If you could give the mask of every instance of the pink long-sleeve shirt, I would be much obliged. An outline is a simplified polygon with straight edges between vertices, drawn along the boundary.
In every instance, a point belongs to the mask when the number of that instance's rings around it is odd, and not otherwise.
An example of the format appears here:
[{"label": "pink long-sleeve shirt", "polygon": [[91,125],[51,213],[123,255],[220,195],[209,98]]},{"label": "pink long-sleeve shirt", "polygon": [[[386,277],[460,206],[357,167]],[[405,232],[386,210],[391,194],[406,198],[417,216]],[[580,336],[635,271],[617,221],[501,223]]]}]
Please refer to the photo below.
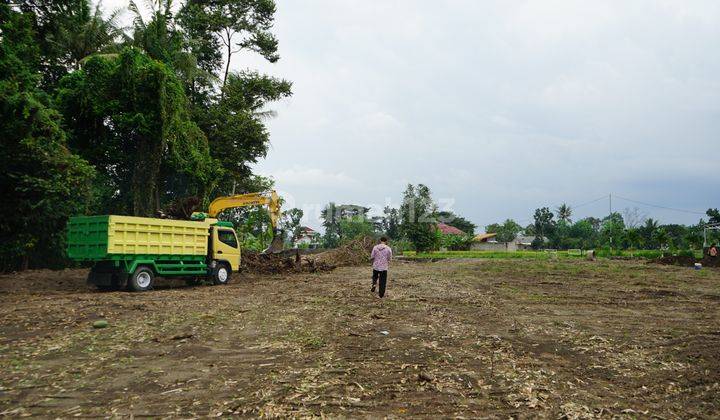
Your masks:
[{"label": "pink long-sleeve shirt", "polygon": [[370,258],[373,262],[373,270],[382,271],[388,270],[390,260],[392,259],[392,251],[390,247],[382,243],[375,246],[372,250]]}]

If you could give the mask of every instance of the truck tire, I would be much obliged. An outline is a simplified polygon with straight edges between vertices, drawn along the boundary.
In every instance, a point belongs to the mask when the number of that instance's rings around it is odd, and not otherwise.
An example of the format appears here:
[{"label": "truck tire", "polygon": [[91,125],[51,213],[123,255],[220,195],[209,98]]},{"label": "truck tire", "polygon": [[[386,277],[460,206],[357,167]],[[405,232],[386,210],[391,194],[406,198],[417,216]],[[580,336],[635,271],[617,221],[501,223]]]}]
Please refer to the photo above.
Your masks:
[{"label": "truck tire", "polygon": [[129,279],[129,288],[133,291],[146,291],[152,289],[154,281],[154,274],[151,268],[144,266],[138,266]]},{"label": "truck tire", "polygon": [[229,283],[231,275],[231,270],[227,263],[218,263],[211,275],[211,280],[214,285],[224,285]]}]

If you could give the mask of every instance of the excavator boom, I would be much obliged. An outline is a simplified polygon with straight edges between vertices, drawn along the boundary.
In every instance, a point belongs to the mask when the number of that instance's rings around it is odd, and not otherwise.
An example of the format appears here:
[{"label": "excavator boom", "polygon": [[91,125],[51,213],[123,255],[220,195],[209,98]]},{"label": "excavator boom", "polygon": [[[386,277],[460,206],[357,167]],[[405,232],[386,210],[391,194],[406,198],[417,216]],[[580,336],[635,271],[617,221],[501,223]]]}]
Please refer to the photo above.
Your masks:
[{"label": "excavator boom", "polygon": [[267,205],[269,213],[274,236],[270,245],[264,252],[276,252],[282,250],[282,238],[278,233],[277,229],[280,216],[280,200],[275,190],[268,193],[256,193],[242,194],[216,198],[209,206],[207,214],[209,217],[214,218],[225,209],[258,205],[260,206]]}]

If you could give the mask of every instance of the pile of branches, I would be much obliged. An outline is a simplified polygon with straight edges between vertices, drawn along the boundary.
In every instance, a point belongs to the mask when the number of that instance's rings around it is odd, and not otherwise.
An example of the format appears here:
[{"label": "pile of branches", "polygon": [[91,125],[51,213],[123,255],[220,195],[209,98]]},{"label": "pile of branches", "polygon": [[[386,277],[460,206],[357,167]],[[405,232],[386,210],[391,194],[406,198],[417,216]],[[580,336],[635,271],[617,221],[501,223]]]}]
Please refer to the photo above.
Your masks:
[{"label": "pile of branches", "polygon": [[298,272],[308,272],[329,271],[342,266],[358,265],[369,262],[370,253],[375,243],[372,237],[361,237],[334,249],[312,255],[302,255],[298,249],[269,254],[254,253],[247,251],[242,254],[242,267],[243,271],[261,274],[276,274]]}]

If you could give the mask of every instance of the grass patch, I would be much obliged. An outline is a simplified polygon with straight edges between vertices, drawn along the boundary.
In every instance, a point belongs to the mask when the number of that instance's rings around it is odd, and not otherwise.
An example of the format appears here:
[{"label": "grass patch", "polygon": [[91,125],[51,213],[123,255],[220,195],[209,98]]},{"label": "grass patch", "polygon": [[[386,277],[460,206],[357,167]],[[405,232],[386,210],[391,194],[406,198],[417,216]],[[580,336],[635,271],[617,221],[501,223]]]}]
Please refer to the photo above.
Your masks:
[{"label": "grass patch", "polygon": [[541,251],[451,251],[424,252],[418,253],[414,251],[406,251],[402,256],[415,259],[450,258],[473,258],[496,259],[534,259],[545,260],[550,259],[555,256],[561,257],[578,258],[574,256],[569,256],[566,251],[560,251],[556,253],[552,253]]},{"label": "grass patch", "polygon": [[[582,259],[585,255],[580,255],[566,251],[557,251],[553,252],[525,250],[521,251],[491,251],[472,250],[468,251],[440,251],[426,252],[404,251],[403,256],[407,258],[414,259],[474,258],[481,259],[517,259],[550,260],[557,258],[570,259]],[[693,256],[696,258],[702,258],[702,251],[684,250],[673,251],[653,250],[622,250],[596,249],[596,256],[601,258],[618,257],[626,257],[648,259],[656,259],[666,255]]]},{"label": "grass patch", "polygon": [[295,331],[290,333],[287,337],[292,341],[302,346],[303,348],[311,350],[317,350],[326,346],[327,344],[325,340],[321,337],[311,332],[307,331]]}]

